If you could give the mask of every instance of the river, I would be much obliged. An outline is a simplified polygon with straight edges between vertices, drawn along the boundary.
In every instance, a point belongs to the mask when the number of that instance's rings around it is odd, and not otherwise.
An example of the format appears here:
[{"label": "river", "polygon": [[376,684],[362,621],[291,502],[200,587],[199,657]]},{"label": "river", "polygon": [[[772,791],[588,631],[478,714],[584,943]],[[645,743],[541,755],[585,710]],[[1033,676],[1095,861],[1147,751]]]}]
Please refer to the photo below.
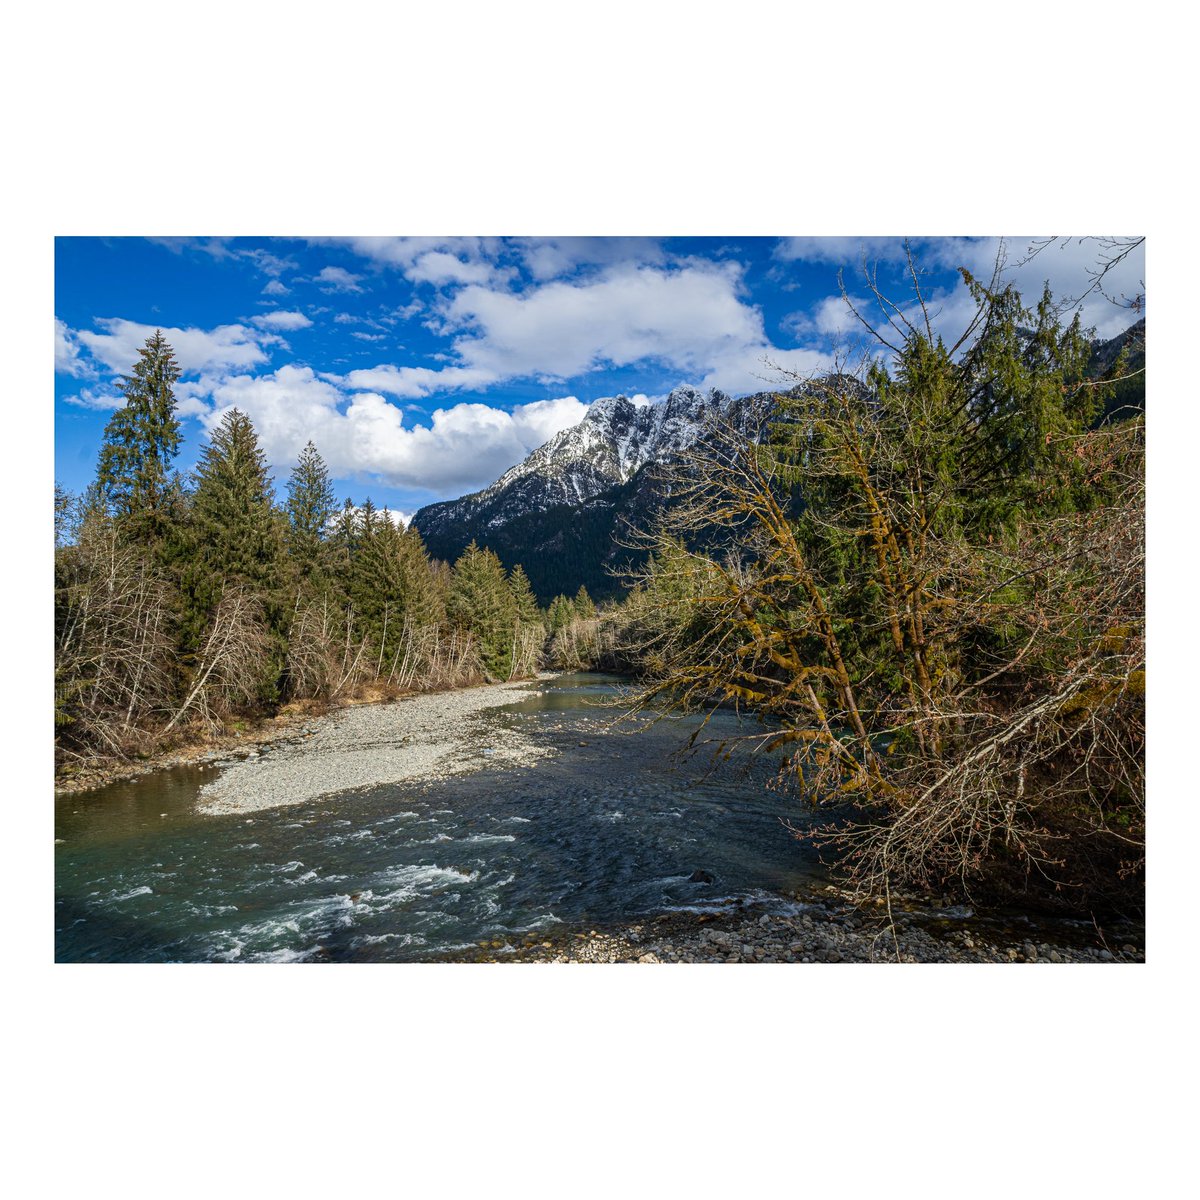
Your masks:
[{"label": "river", "polygon": [[[715,757],[711,745],[689,754],[683,750],[700,720],[689,716],[613,727],[616,678],[580,673],[514,693],[514,702],[486,713],[487,728],[499,747],[516,730],[555,753],[525,768],[485,769],[448,779],[371,787],[252,814],[204,815],[197,807],[198,790],[216,775],[211,767],[176,768],[56,802],[56,957],[58,961],[425,961],[456,958],[484,941],[505,947],[540,931],[595,926],[748,898],[766,902],[819,885],[823,878],[816,852],[783,825],[804,818],[794,797],[769,788],[777,761],[740,750],[727,759]],[[716,740],[755,733],[757,724],[720,710],[702,734]]]}]

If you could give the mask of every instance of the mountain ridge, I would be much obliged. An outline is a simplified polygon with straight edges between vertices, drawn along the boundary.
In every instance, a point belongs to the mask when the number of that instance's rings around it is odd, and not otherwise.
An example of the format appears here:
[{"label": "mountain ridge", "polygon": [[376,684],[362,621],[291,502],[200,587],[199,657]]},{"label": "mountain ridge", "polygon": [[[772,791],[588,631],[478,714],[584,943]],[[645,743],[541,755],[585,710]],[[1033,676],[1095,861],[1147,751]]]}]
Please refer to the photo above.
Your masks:
[{"label": "mountain ridge", "polygon": [[676,460],[715,419],[726,419],[744,427],[770,393],[734,398],[720,390],[680,385],[658,404],[638,404],[623,394],[594,401],[582,421],[552,437],[487,488],[457,499],[424,506],[412,518],[431,555],[453,562],[471,540],[489,546],[509,568],[521,562],[542,604],[560,592],[574,593],[581,584],[601,598],[619,590],[608,571],[620,564],[622,547],[615,543],[621,519],[634,520],[649,514],[664,498],[662,481],[650,468]]},{"label": "mountain ridge", "polygon": [[[431,555],[453,563],[472,540],[493,550],[508,569],[521,563],[541,604],[547,604],[557,593],[573,594],[582,583],[597,599],[618,594],[621,589],[611,573],[633,556],[621,543],[624,523],[644,527],[657,509],[669,501],[669,487],[655,467],[675,461],[719,417],[746,429],[771,411],[778,390],[734,398],[720,390],[681,385],[658,403],[638,403],[623,394],[593,401],[582,421],[556,434],[487,487],[469,495],[424,506],[411,518]],[[1088,374],[1097,379],[1112,367],[1122,349],[1127,349],[1126,377],[1113,387],[1098,421],[1144,409],[1145,318],[1113,339],[1093,341]]]}]

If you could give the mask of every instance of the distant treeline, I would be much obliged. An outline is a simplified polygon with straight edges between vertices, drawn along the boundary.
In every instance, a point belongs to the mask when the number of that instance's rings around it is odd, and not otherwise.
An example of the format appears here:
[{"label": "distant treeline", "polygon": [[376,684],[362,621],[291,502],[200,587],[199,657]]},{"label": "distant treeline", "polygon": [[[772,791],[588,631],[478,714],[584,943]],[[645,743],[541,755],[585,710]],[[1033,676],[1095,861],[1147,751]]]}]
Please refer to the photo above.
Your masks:
[{"label": "distant treeline", "polygon": [[56,731],[60,762],[97,755],[148,754],[187,728],[217,728],[234,718],[268,713],[295,701],[335,701],[365,692],[396,693],[526,677],[535,673],[557,640],[568,646],[573,623],[596,617],[585,589],[541,611],[520,564],[506,572],[494,554],[471,543],[452,566],[428,557],[419,535],[367,501],[338,508],[326,465],[310,441],[287,479],[286,500],[279,505],[251,420],[234,408],[217,425],[193,475],[184,479],[170,466],[182,442],[173,389],[179,375],[172,349],[158,332],[147,341],[123,387],[126,402],[107,423],[95,483],[80,497],[55,488]]}]

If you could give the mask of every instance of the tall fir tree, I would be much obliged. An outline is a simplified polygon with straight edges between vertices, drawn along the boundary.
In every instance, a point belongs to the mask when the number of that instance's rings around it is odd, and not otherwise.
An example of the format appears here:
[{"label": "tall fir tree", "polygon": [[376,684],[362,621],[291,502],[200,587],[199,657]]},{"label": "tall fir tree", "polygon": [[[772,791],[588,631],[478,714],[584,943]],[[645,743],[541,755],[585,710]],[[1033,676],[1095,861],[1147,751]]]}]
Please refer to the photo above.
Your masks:
[{"label": "tall fir tree", "polygon": [[594,618],[597,614],[596,607],[585,587],[581,583],[573,602],[573,608],[576,616],[583,619]]},{"label": "tall fir tree", "polygon": [[516,605],[518,618],[521,622],[529,625],[543,624],[542,614],[529,580],[522,566],[518,562],[509,573],[509,585]]},{"label": "tall fir tree", "polygon": [[548,623],[551,633],[555,633],[569,624],[575,615],[574,607],[570,599],[560,593],[551,602],[548,612]]},{"label": "tall fir tree", "polygon": [[386,664],[392,661],[407,624],[413,630],[441,624],[445,617],[444,604],[418,533],[399,527],[386,508],[373,515],[369,533],[363,536],[350,573],[350,596],[363,630],[369,635],[380,654],[380,661]]},{"label": "tall fir tree", "polygon": [[307,578],[316,569],[329,523],[336,510],[336,498],[327,467],[322,457],[310,439],[301,453],[288,481],[288,543],[290,552],[301,576]]},{"label": "tall fir tree", "polygon": [[163,535],[168,518],[171,462],[179,452],[181,437],[173,388],[180,374],[172,349],[160,331],[154,333],[139,352],[131,374],[122,378],[121,387],[126,404],[114,412],[105,428],[96,477],[103,493],[127,537],[154,541]]},{"label": "tall fir tree", "polygon": [[508,678],[512,670],[512,656],[517,624],[517,606],[500,560],[492,551],[479,548],[473,540],[457,561],[453,570],[447,606],[449,619],[458,626],[473,633],[477,640],[485,670],[492,679],[503,680]]},{"label": "tall fir tree", "polygon": [[194,648],[224,589],[232,585],[242,586],[258,601],[274,646],[263,684],[262,699],[272,701],[285,658],[286,614],[284,599],[289,588],[284,551],[285,520],[272,504],[273,488],[266,461],[250,419],[236,408],[227,412],[205,448],[195,473],[196,485],[192,503],[190,533],[191,553],[183,571],[183,588],[186,600],[185,629]]},{"label": "tall fir tree", "polygon": [[244,582],[257,591],[272,591],[279,583],[281,547],[279,521],[273,506],[273,482],[268,473],[267,462],[250,419],[238,409],[232,409],[224,416],[201,455],[196,472],[193,519],[198,541],[198,550],[206,565],[224,579]]}]

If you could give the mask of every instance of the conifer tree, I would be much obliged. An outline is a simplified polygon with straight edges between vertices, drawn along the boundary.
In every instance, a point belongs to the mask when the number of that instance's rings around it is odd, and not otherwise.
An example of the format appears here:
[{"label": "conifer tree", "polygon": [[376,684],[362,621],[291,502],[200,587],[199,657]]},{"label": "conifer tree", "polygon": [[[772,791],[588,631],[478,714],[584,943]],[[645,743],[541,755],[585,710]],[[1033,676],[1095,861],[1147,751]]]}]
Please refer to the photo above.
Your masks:
[{"label": "conifer tree", "polygon": [[289,549],[302,575],[309,575],[316,564],[329,522],[336,510],[335,495],[324,460],[310,439],[302,451],[288,481],[289,496],[287,505]]},{"label": "conifer tree", "polygon": [[255,602],[273,639],[263,679],[262,699],[272,700],[285,657],[286,617],[284,603],[287,583],[284,573],[284,517],[272,506],[272,481],[268,473],[266,459],[249,418],[235,408],[227,412],[202,453],[196,476],[190,529],[191,553],[183,571],[185,646],[194,652],[223,594],[233,588],[243,589]]},{"label": "conifer tree", "polygon": [[427,554],[419,531],[411,526],[397,532],[396,551],[399,560],[405,616],[418,628],[443,624],[446,618],[446,597]]},{"label": "conifer tree", "polygon": [[573,608],[576,616],[582,619],[594,618],[597,614],[596,607],[585,587],[581,583],[573,602]]},{"label": "conifer tree", "polygon": [[517,623],[517,606],[499,559],[492,551],[479,548],[473,540],[454,566],[447,605],[449,619],[458,626],[473,633],[478,640],[481,658],[488,675],[494,679],[507,679],[512,669],[512,655]]},{"label": "conifer tree", "polygon": [[280,530],[272,503],[273,484],[268,472],[266,459],[248,416],[233,408],[224,416],[201,455],[197,470],[193,516],[200,554],[211,569],[225,579],[243,581],[258,591],[271,591],[279,579]]},{"label": "conifer tree", "polygon": [[332,524],[328,542],[328,558],[332,574],[341,583],[343,590],[348,590],[353,559],[357,553],[360,541],[358,512],[351,498],[347,497]]},{"label": "conifer tree", "polygon": [[375,532],[380,520],[378,511],[369,496],[367,496],[358,512],[358,520],[361,536],[364,540],[370,538]]},{"label": "conifer tree", "polygon": [[572,603],[564,594],[558,594],[551,603],[548,614],[548,621],[551,633],[555,633],[570,624],[574,616],[574,608]]},{"label": "conifer tree", "polygon": [[525,571],[520,564],[516,564],[509,573],[509,584],[517,609],[518,619],[525,624],[542,624],[543,620],[541,611]]},{"label": "conifer tree", "polygon": [[364,632],[369,635],[383,663],[391,662],[407,627],[411,631],[441,624],[445,616],[444,605],[418,532],[398,527],[386,508],[373,516],[370,533],[363,536],[350,573],[350,596]]},{"label": "conifer tree", "polygon": [[120,381],[126,404],[112,414],[104,432],[97,473],[99,486],[120,522],[127,537],[154,540],[164,532],[170,462],[179,452],[181,437],[173,388],[180,374],[172,349],[158,330],[146,341],[130,374]]}]

